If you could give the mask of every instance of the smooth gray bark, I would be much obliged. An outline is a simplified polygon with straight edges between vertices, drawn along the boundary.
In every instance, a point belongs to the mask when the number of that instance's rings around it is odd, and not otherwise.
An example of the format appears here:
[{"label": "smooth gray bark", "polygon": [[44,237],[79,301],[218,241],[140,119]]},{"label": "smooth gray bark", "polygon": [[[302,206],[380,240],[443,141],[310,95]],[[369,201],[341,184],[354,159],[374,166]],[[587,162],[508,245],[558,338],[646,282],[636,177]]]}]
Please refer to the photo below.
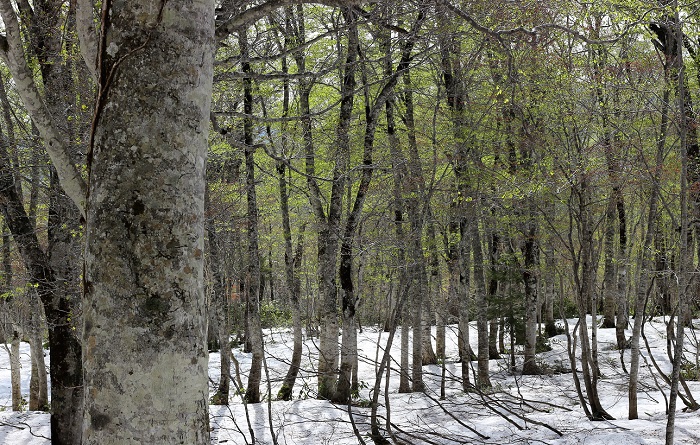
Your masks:
[{"label": "smooth gray bark", "polygon": [[10,355],[11,383],[11,389],[12,411],[21,411],[23,403],[21,389],[21,375],[20,352],[20,332],[16,327],[12,332],[11,345],[8,351]]},{"label": "smooth gray bark", "polygon": [[29,410],[34,411],[45,410],[49,410],[49,405],[47,389],[47,374],[43,346],[43,339],[46,328],[44,319],[42,316],[42,305],[33,289],[29,291],[31,312],[28,319],[27,328],[30,342],[31,364],[31,378],[30,387]]},{"label": "smooth gray bark", "polygon": [[[597,348],[595,333],[589,340],[589,335],[587,319],[587,311],[593,299],[595,281],[594,250],[595,243],[594,236],[594,227],[592,219],[592,208],[591,187],[587,179],[584,175],[573,188],[571,201],[577,204],[570,204],[570,212],[575,212],[578,220],[577,233],[580,242],[575,260],[572,264],[572,269],[576,291],[576,300],[579,316],[579,336],[581,348],[581,367],[590,410],[587,414],[591,420],[612,420],[613,418],[606,412],[601,403],[598,390],[598,384],[600,373],[596,352]],[[577,144],[579,163],[585,162],[581,147]],[[597,319],[593,318],[592,323],[597,323]],[[574,251],[573,243],[570,247]]]},{"label": "smooth gray bark", "polygon": [[[321,226],[318,239],[319,279],[319,289],[322,301],[319,314],[321,318],[319,356],[319,398],[331,399],[335,396],[339,361],[337,305],[338,290],[336,286],[337,264],[337,256],[339,248],[341,228],[341,216],[347,180],[346,176],[350,157],[350,145],[349,134],[353,108],[356,82],[355,75],[359,48],[355,12],[347,8],[343,12],[345,22],[349,27],[347,33],[348,37],[347,52],[342,81],[339,120],[336,130],[336,146],[335,163],[332,175],[332,187],[327,215],[322,205],[320,188],[313,177],[315,172],[313,146],[309,141],[305,141],[307,157],[306,171],[311,192],[310,201],[317,219]],[[309,96],[301,97],[302,113],[309,109],[308,102]],[[304,128],[305,138],[310,138],[311,131]]]},{"label": "smooth gray bark", "polygon": [[[292,312],[293,338],[293,350],[289,368],[277,396],[281,400],[291,400],[295,383],[300,370],[303,348],[303,336],[302,317],[300,300],[301,296],[301,281],[297,272],[301,266],[304,245],[303,237],[306,226],[304,222],[300,229],[296,253],[293,247],[289,205],[290,194],[286,174],[286,159],[277,161],[277,168],[284,243],[285,243],[284,266],[288,301]],[[288,42],[297,43],[302,40],[304,25],[303,7],[299,6],[297,15],[292,7],[286,7],[285,12],[285,49]],[[284,115],[288,115],[290,97],[289,82],[285,81],[284,87],[283,110]],[[287,125],[286,121],[283,125],[282,146],[282,156],[287,156]],[[287,71],[287,65],[286,58],[283,58],[283,71]],[[303,56],[300,56],[302,60],[298,65],[303,65]]]},{"label": "smooth gray bark", "polygon": [[483,253],[481,238],[481,232],[479,228],[479,221],[475,218],[471,223],[471,233],[474,277],[476,297],[475,299],[477,314],[478,354],[477,377],[476,386],[483,389],[491,386],[489,374],[489,341],[488,330],[487,301]]},{"label": "smooth gray bark", "polygon": [[85,384],[85,408],[83,445],[101,445],[135,443],[209,445],[206,326],[203,278],[205,165],[213,73],[214,33],[214,1],[205,0],[170,0],[163,2],[115,1],[106,3],[99,55],[99,90],[94,123],[93,143],[88,159],[89,184],[84,281],[84,320],[83,351]]}]

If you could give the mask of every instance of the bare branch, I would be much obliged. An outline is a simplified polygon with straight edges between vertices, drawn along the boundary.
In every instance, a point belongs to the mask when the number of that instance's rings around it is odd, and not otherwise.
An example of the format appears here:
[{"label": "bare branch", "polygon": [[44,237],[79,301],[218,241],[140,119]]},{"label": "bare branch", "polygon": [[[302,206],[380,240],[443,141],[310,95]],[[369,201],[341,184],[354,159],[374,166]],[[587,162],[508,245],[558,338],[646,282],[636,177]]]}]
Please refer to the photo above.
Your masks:
[{"label": "bare branch", "polygon": [[76,26],[79,39],[81,55],[93,78],[93,81],[97,82],[97,49],[98,47],[97,32],[95,25],[93,3],[91,0],[77,0],[76,5]]},{"label": "bare branch", "polygon": [[548,23],[535,26],[529,29],[522,26],[508,29],[492,29],[482,25],[474,18],[469,14],[458,7],[445,0],[437,0],[438,3],[464,20],[477,30],[483,33],[496,38],[500,40],[502,36],[522,34],[529,36],[535,39],[544,31],[550,29],[558,30],[566,33],[588,44],[610,44],[615,43],[622,39],[633,29],[640,24],[647,22],[646,17],[653,11],[657,10],[657,8],[651,8],[643,13],[640,19],[627,25],[620,34],[608,39],[591,39],[581,32],[566,26],[554,23]]},{"label": "bare branch", "polygon": [[45,147],[60,179],[61,184],[65,192],[74,202],[83,215],[85,214],[85,201],[87,194],[87,185],[75,163],[73,162],[63,141],[40,94],[25,58],[17,16],[10,0],[0,0],[0,15],[5,25],[6,33],[5,37],[0,40],[0,56],[11,72],[17,90],[30,116],[37,127],[44,141]]},{"label": "bare branch", "polygon": [[238,29],[246,25],[256,21],[270,14],[275,10],[290,4],[305,3],[311,3],[335,7],[351,7],[359,4],[359,0],[351,0],[347,1],[341,0],[270,0],[245,10],[235,15],[216,29],[216,36],[217,40],[223,40]]}]

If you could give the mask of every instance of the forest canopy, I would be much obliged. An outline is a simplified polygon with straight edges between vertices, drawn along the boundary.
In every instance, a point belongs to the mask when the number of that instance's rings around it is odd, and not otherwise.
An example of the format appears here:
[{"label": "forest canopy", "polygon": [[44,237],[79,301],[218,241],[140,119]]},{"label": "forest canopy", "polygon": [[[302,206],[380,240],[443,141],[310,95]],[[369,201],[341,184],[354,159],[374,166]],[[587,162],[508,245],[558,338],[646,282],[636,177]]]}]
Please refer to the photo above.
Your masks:
[{"label": "forest canopy", "polygon": [[[666,443],[672,443],[677,399],[689,410],[700,408],[687,381],[699,380],[697,329],[700,256],[700,150],[696,106],[700,84],[700,21],[694,4],[675,1],[356,1],[122,1],[0,1],[3,25],[0,37],[0,203],[3,225],[1,290],[2,332],[17,380],[20,340],[31,344],[33,386],[28,403],[31,410],[51,409],[51,443],[154,443],[161,437],[184,437],[187,443],[209,443],[208,405],[292,399],[297,394],[305,341],[314,338],[314,397],[350,406],[358,400],[358,335],[365,326],[379,327],[401,344],[398,353],[377,349],[368,423],[372,441],[387,444],[387,429],[378,419],[382,378],[395,369],[400,393],[427,393],[424,367],[456,359],[462,392],[492,393],[495,360],[507,360],[510,375],[542,375],[549,370],[539,357],[554,336],[566,334],[568,360],[580,408],[591,421],[613,419],[600,399],[599,330],[611,329],[625,374],[628,419],[638,419],[640,359],[646,360],[644,325],[655,316],[665,320],[669,369],[657,366],[652,373],[667,403]],[[285,377],[272,385],[267,375],[265,336],[279,327],[289,328],[293,344]],[[207,390],[208,351],[219,351],[222,365],[213,395]],[[239,347],[252,358],[246,380],[242,382],[233,349]],[[456,329],[457,357],[448,357],[445,340]],[[48,384],[41,347],[47,340],[51,356]],[[13,384],[12,409],[21,409],[21,390]],[[174,396],[166,389],[168,379],[182,391]],[[160,401],[149,415],[139,417],[155,399]]]}]

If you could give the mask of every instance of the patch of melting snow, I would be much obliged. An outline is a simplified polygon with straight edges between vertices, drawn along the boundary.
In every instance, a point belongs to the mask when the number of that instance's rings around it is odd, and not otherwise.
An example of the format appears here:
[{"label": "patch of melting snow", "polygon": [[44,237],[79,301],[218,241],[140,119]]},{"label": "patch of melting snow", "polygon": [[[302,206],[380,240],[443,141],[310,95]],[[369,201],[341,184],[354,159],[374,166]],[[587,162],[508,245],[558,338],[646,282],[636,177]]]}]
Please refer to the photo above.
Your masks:
[{"label": "patch of melting snow", "polygon": [[[599,329],[601,379],[599,387],[602,405],[617,421],[589,422],[579,405],[570,373],[556,373],[569,366],[565,335],[557,336],[550,341],[554,350],[537,355],[542,364],[552,371],[549,375],[535,376],[512,375],[508,372],[509,357],[490,361],[494,391],[488,394],[463,393],[461,388],[455,328],[450,326],[447,330],[447,348],[445,400],[440,401],[440,378],[443,368],[433,365],[424,367],[427,394],[398,394],[398,364],[400,356],[400,332],[395,336],[392,348],[392,366],[389,389],[391,429],[400,438],[412,443],[452,444],[457,443],[541,443],[557,445],[589,444],[632,445],[663,445],[666,424],[664,396],[659,392],[648,366],[641,360],[639,406],[640,420],[627,421],[627,377],[620,363],[619,351],[614,349],[615,329]],[[346,407],[315,399],[317,352],[315,339],[306,338],[301,372],[294,390],[295,400],[290,402],[272,401],[269,415],[267,399],[262,404],[244,406],[232,389],[230,407],[210,406],[212,444],[273,444],[273,434],[279,444],[314,445],[350,445],[358,442]],[[48,413],[9,412],[10,398],[9,360],[6,351],[0,349],[0,405],[6,405],[0,415],[0,445],[49,445],[50,426]],[[360,399],[369,400],[376,370],[377,345],[384,349],[388,335],[370,327],[358,334]],[[289,330],[278,329],[265,331],[267,362],[271,378],[270,389],[273,399],[286,373],[291,355],[292,336]],[[679,412],[676,421],[676,444],[700,443],[700,423],[698,413]],[[646,325],[646,333],[658,364],[664,371],[671,368],[665,352],[665,329],[660,319]],[[353,420],[363,440],[369,443],[369,408],[353,406]],[[29,376],[29,347],[22,343],[22,392],[28,398]],[[210,389],[213,394],[220,372],[220,355],[212,352],[209,367]],[[245,384],[252,356],[234,348],[234,354],[241,367],[241,378]],[[386,418],[384,393],[380,397],[380,426],[385,430]],[[687,382],[698,398],[700,382]],[[476,331],[473,325],[472,348],[476,349]],[[625,364],[629,367],[629,351],[624,351]],[[264,381],[262,391],[268,390]]]}]

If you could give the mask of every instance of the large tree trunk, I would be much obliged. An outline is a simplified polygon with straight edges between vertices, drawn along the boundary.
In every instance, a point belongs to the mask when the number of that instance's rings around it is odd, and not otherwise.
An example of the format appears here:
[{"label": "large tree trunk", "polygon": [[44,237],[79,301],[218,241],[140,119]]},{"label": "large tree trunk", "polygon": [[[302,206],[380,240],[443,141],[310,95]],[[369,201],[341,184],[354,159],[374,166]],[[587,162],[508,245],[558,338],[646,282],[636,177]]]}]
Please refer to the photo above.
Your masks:
[{"label": "large tree trunk", "polygon": [[145,8],[143,2],[127,1],[112,5],[107,1],[100,48],[100,78],[91,151],[88,159],[89,185],[84,282],[84,316],[83,355],[86,394],[83,445],[141,443],[209,445],[205,296],[203,279],[205,166],[213,70],[214,4],[210,1],[171,0]]}]

